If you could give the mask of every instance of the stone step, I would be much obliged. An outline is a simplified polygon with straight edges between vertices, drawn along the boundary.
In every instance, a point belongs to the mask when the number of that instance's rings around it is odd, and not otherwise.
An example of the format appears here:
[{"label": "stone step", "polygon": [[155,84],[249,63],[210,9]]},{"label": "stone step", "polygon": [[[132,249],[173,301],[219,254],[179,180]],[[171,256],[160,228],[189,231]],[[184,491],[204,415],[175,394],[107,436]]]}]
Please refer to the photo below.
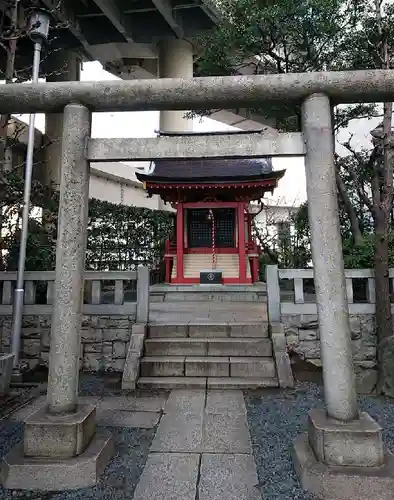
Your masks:
[{"label": "stone step", "polygon": [[272,358],[264,357],[199,356],[145,356],[140,363],[141,377],[179,377],[183,376],[190,377],[226,377],[249,378],[276,378],[276,372],[275,363]]},{"label": "stone step", "polygon": [[207,338],[268,338],[268,322],[257,322],[255,323],[237,323],[229,324],[225,323],[195,324],[188,323],[182,324],[152,324],[148,325],[148,338],[185,338],[189,337],[206,339]]},{"label": "stone step", "polygon": [[[212,253],[207,254],[188,254],[184,255],[184,278],[198,278],[202,269],[212,269]],[[239,275],[239,254],[216,254],[216,269],[221,270],[224,278],[237,278]],[[245,257],[246,269],[246,274],[248,278],[251,274],[249,258]],[[176,257],[174,257],[174,262],[172,270],[172,278],[175,278],[176,274]]]},{"label": "stone step", "polygon": [[153,376],[156,377],[181,376],[185,376],[185,356],[146,356],[140,360],[140,373],[141,377]]},{"label": "stone step", "polygon": [[272,341],[268,338],[259,338],[255,337],[249,338],[189,338],[175,338],[155,338],[145,340],[145,355],[150,356],[242,356],[240,357],[259,356],[268,357],[272,356]]},{"label": "stone step", "polygon": [[170,390],[175,389],[183,389],[202,388],[206,388],[207,382],[206,378],[198,377],[140,377],[137,382],[138,388],[143,389],[166,389]]},{"label": "stone step", "polygon": [[275,362],[273,358],[255,357],[230,357],[230,376],[240,378],[274,378],[277,376]]},{"label": "stone step", "polygon": [[276,377],[258,378],[245,378],[231,377],[227,378],[211,377],[207,377],[207,388],[214,389],[251,389],[266,388],[279,387],[278,379]]},{"label": "stone step", "polygon": [[185,359],[185,376],[200,377],[206,377],[210,376],[217,377],[230,377],[230,364],[229,357],[220,356],[215,357],[201,356],[202,357],[188,356]]},{"label": "stone step", "polygon": [[164,389],[168,390],[177,389],[207,388],[216,389],[238,389],[243,390],[250,389],[269,388],[278,387],[279,385],[277,378],[248,378],[226,377],[141,377],[137,383],[139,389]]},{"label": "stone step", "polygon": [[[202,285],[177,285],[159,284],[150,286],[150,297],[151,303],[160,302],[171,302],[175,303],[184,302],[208,302],[212,303],[241,302],[247,303],[254,302],[260,303],[261,307],[267,308],[261,304],[267,302],[266,283],[257,283],[253,285]],[[243,307],[240,303],[239,307]]]}]

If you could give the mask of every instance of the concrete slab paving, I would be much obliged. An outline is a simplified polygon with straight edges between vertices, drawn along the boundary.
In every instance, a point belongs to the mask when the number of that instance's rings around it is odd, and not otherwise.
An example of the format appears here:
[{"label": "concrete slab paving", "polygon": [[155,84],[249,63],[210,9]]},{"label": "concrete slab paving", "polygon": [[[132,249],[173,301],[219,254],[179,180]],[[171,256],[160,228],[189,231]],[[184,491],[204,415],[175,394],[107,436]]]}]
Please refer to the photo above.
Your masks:
[{"label": "concrete slab paving", "polygon": [[97,402],[97,410],[125,410],[143,412],[160,412],[164,407],[168,397],[168,393],[163,393],[161,394],[151,394],[119,396],[106,396],[98,401]]},{"label": "concrete slab paving", "polygon": [[149,412],[138,412],[123,410],[99,410],[96,414],[96,421],[98,425],[115,427],[138,428],[142,428],[146,429],[153,428],[159,421],[161,413]]},{"label": "concrete slab paving", "polygon": [[134,494],[134,500],[195,500],[196,496],[196,487],[198,479],[200,456],[197,454],[158,453],[150,453],[143,472]]},{"label": "concrete slab paving", "polygon": [[[130,424],[125,427],[131,427],[150,428],[157,424],[158,419],[157,415],[163,410],[168,397],[168,391],[163,393],[122,396],[107,396],[103,397],[97,396],[84,396],[79,398],[80,404],[92,404],[97,406],[97,416],[100,417],[101,413],[124,411],[138,413],[133,417],[128,417]],[[46,399],[46,395],[42,395],[26,405],[20,408],[10,415],[9,419],[15,421],[23,421],[29,416],[40,408],[45,405]],[[146,425],[135,425],[131,422],[137,423],[144,417],[137,414],[147,412],[152,412],[154,416],[145,415],[146,421]],[[126,415],[122,415],[117,421],[123,420],[127,421]],[[110,414],[105,414],[104,419],[110,419]]]},{"label": "concrete slab paving", "polygon": [[134,496],[134,500],[176,500],[180,498],[188,500],[198,498],[202,500],[261,500],[260,495],[256,486],[258,482],[247,421],[245,404],[242,391],[234,390],[229,391],[200,389],[188,390],[179,389],[172,391],[167,401],[154,439],[151,446],[148,460]]},{"label": "concrete slab paving", "polygon": [[258,479],[253,456],[244,454],[202,454],[200,473],[200,479],[198,491],[198,500],[261,500],[261,496],[257,487],[258,483]]},{"label": "concrete slab paving", "polygon": [[202,411],[200,415],[176,413],[169,413],[162,416],[161,420],[154,439],[152,443],[150,451],[155,452],[168,453],[172,452],[181,453],[190,453],[192,452],[199,453],[201,449],[203,421]]},{"label": "concrete slab paving", "polygon": [[249,431],[245,414],[233,414],[229,413],[213,414],[205,413],[204,418],[203,431],[201,449],[202,453],[252,453],[252,448]]},{"label": "concrete slab paving", "polygon": [[205,389],[175,389],[170,394],[164,407],[164,413],[179,413],[201,415],[205,405],[206,393]]},{"label": "concrete slab paving", "polygon": [[221,414],[223,413],[240,414],[246,415],[246,408],[242,391],[238,390],[217,390],[213,389],[207,391],[205,411],[209,414]]},{"label": "concrete slab paving", "polygon": [[9,416],[9,419],[15,421],[23,421],[34,412],[38,410],[45,404],[46,400],[46,395],[42,395],[37,398],[29,403],[21,407],[14,412]]},{"label": "concrete slab paving", "polygon": [[202,452],[223,453],[252,453],[252,449],[249,430],[247,425],[246,410],[242,391],[233,390],[225,391],[217,390],[208,390],[207,393],[203,429],[203,433]]},{"label": "concrete slab paving", "polygon": [[[10,415],[9,419],[15,421],[23,421],[29,417],[33,413],[37,411],[46,404],[46,395],[42,395],[29,403],[23,406]],[[84,396],[79,398],[80,404],[91,404],[96,405],[100,398],[99,396]]]}]

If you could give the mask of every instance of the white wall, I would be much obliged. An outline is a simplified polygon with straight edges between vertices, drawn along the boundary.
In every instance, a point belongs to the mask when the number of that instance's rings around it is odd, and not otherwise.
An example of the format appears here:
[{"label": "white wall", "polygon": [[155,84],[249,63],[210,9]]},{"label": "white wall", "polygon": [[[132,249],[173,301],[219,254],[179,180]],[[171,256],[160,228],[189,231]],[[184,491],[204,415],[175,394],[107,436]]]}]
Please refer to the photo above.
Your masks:
[{"label": "white wall", "polygon": [[116,182],[116,181],[92,174],[90,178],[89,193],[89,197],[117,204],[122,204],[132,206],[138,206],[153,209],[159,209],[160,205],[160,199],[156,196],[149,198],[147,197],[146,193],[142,188],[138,188],[132,185]]},{"label": "white wall", "polygon": [[[91,165],[91,171],[89,193],[90,197],[117,204],[122,204],[130,206],[136,206],[154,209],[165,209],[164,205],[157,195],[149,198],[144,190],[143,186],[137,179],[135,175],[136,165],[121,163],[101,162],[103,163],[95,163]],[[142,163],[137,165],[139,169],[144,166]]]}]

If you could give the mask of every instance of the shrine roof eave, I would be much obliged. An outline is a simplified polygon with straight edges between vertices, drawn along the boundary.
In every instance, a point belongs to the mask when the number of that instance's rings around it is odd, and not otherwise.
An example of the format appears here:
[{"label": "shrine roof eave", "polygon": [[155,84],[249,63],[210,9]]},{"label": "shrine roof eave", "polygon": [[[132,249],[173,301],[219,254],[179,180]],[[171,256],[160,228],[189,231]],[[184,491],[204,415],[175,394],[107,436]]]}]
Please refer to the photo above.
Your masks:
[{"label": "shrine roof eave", "polygon": [[266,174],[261,174],[257,176],[241,176],[217,177],[191,178],[186,179],[184,178],[180,178],[156,176],[153,174],[146,174],[138,172],[136,174],[137,179],[146,184],[177,185],[178,188],[184,186],[187,187],[197,185],[203,185],[219,187],[229,185],[234,188],[234,185],[239,185],[239,187],[244,187],[247,183],[254,184],[261,182],[262,184],[271,181],[275,182],[281,179],[285,175],[285,170],[278,171],[274,171]]},{"label": "shrine roof eave", "polygon": [[156,193],[172,191],[213,191],[220,192],[231,190],[235,192],[240,191],[245,191],[259,189],[263,191],[270,191],[274,189],[278,186],[278,179],[268,179],[263,181],[250,181],[242,183],[193,183],[195,184],[184,183],[180,184],[176,183],[171,183],[149,182],[144,183],[144,188],[149,192],[154,192]]},{"label": "shrine roof eave", "polygon": [[270,179],[268,180],[254,182],[227,184],[222,183],[218,184],[196,184],[192,185],[167,183],[145,183],[144,186],[148,196],[159,195],[165,202],[175,202],[182,199],[187,200],[201,200],[207,196],[219,197],[224,201],[227,199],[252,201],[261,199],[268,192],[273,193],[278,185],[278,179]]}]

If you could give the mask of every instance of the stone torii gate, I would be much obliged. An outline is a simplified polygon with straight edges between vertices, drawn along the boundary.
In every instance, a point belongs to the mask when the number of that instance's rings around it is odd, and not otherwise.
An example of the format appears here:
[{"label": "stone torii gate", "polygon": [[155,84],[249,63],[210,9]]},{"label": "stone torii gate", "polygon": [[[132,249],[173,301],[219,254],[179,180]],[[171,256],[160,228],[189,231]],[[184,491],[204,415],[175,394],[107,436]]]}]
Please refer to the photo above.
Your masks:
[{"label": "stone torii gate", "polygon": [[[302,485],[322,498],[337,499],[391,499],[394,486],[393,457],[383,448],[381,428],[366,414],[359,411],[356,396],[342,252],[334,164],[334,149],[331,118],[332,105],[342,103],[394,101],[394,70],[296,74],[240,77],[225,77],[86,83],[52,83],[33,85],[8,85],[0,87],[0,113],[64,113],[59,220],[56,261],[56,278],[51,337],[47,405],[26,420],[23,446],[13,449],[4,459],[3,479],[6,488],[66,489],[93,485],[111,453],[111,436],[95,431],[95,407],[78,403],[79,343],[88,200],[89,162],[100,161],[199,158],[230,158],[305,155],[307,188],[323,367],[325,410],[311,410],[307,435],[298,437],[294,442],[293,457]],[[154,139],[91,139],[91,111],[180,110],[231,107],[250,107],[278,101],[302,103],[302,133],[265,135],[258,133],[241,135],[221,134],[210,136],[163,137]]]}]

